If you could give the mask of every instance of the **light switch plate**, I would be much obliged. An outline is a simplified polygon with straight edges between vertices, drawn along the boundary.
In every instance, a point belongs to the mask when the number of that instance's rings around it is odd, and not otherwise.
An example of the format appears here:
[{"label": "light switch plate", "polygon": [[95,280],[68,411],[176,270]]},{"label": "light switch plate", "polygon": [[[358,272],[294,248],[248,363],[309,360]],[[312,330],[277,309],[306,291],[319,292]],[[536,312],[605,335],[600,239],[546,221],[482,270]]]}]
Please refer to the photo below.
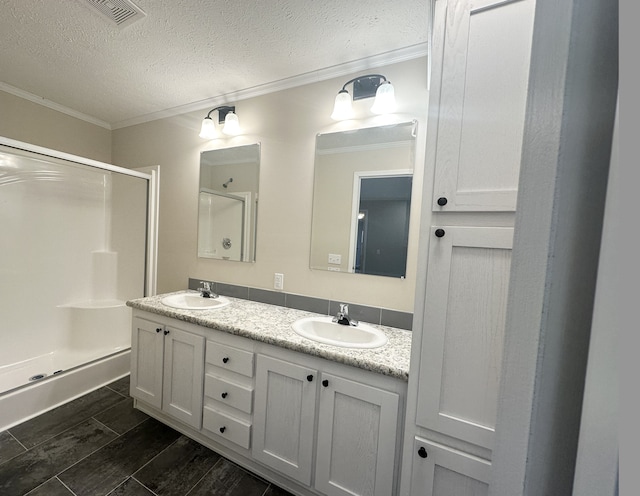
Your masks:
[{"label": "light switch plate", "polygon": [[283,285],[284,275],[281,273],[275,273],[274,276],[274,289],[283,290]]},{"label": "light switch plate", "polygon": [[329,254],[328,257],[328,263],[331,264],[340,265],[341,263],[341,255],[339,254]]}]

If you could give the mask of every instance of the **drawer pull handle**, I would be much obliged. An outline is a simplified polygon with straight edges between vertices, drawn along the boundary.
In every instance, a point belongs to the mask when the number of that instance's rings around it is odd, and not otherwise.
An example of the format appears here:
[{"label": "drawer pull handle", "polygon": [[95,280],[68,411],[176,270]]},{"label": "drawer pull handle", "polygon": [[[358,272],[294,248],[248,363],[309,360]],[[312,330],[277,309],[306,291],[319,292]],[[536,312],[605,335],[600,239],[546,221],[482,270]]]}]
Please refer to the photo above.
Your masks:
[{"label": "drawer pull handle", "polygon": [[220,433],[224,433],[226,429],[226,427],[224,426],[219,428]]},{"label": "drawer pull handle", "polygon": [[156,328],[156,332],[158,333],[162,331],[162,328]]},{"label": "drawer pull handle", "polygon": [[228,363],[229,359],[229,357],[224,357],[222,360],[224,364]]},{"label": "drawer pull handle", "polygon": [[445,235],[445,230],[440,228],[435,230],[435,235],[436,237],[441,238]]},{"label": "drawer pull handle", "polygon": [[313,380],[313,374],[312,376],[311,374],[307,376],[307,380],[310,382],[314,381]]},{"label": "drawer pull handle", "polygon": [[164,333],[165,336],[169,334],[171,332],[169,330],[165,330]]},{"label": "drawer pull handle", "polygon": [[221,396],[223,399],[227,397],[228,393],[227,392],[223,392],[222,394],[221,392]]},{"label": "drawer pull handle", "polygon": [[329,383],[330,382],[326,379],[322,381],[322,385],[325,387],[328,387]]},{"label": "drawer pull handle", "polygon": [[438,197],[437,204],[440,206],[445,206],[448,202],[448,201],[446,197],[440,197],[439,199]]},{"label": "drawer pull handle", "polygon": [[427,458],[428,456],[428,454],[425,448],[424,447],[420,447],[418,451],[419,456],[422,458]]}]

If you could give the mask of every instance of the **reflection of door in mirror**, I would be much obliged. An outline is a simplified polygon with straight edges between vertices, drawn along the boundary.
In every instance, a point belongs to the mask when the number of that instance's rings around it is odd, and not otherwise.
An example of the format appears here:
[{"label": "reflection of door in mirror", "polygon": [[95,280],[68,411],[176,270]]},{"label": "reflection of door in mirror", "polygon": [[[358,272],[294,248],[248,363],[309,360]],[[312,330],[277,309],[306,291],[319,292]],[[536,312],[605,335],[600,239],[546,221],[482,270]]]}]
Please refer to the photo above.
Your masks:
[{"label": "reflection of door in mirror", "polygon": [[200,203],[198,247],[199,256],[211,258],[220,258],[226,260],[242,261],[246,251],[245,242],[246,204],[249,193],[230,195],[204,189],[200,193]]},{"label": "reflection of door in mirror", "polygon": [[257,207],[260,149],[259,144],[241,146],[207,151],[201,153],[198,226],[198,257],[248,262],[255,262],[255,237],[257,222]]},{"label": "reflection of door in mirror", "polygon": [[[414,169],[417,122],[413,121],[383,126],[350,130],[317,135],[316,147],[311,235],[310,268],[315,269],[403,278],[406,273],[411,203],[412,178]],[[364,214],[362,220],[358,221],[359,214]]]},{"label": "reflection of door in mirror", "polygon": [[404,278],[406,269],[412,182],[412,171],[394,171],[356,172],[354,179],[353,207],[349,265],[354,273],[359,273]]}]

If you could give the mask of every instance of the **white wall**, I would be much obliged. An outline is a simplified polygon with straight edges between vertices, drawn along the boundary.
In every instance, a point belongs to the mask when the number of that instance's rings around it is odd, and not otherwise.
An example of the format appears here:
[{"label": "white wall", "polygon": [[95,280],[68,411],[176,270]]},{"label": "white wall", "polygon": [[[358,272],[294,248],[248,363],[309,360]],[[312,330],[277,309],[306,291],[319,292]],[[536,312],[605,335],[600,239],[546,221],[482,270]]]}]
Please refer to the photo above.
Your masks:
[{"label": "white wall", "polygon": [[[273,289],[273,272],[283,273],[286,292],[384,307],[401,311],[413,311],[419,214],[418,208],[411,220],[408,271],[405,279],[315,271],[309,268],[315,139],[317,133],[335,131],[348,127],[367,127],[377,124],[367,109],[372,103],[371,99],[355,102],[361,120],[350,123],[336,123],[330,119],[334,97],[348,79],[368,72],[362,72],[240,101],[226,102],[235,105],[244,134],[238,137],[208,142],[198,136],[201,121],[209,109],[154,121],[113,131],[113,164],[135,168],[150,165],[160,165],[162,169],[159,231],[158,293],[186,288],[188,277],[201,278],[265,289]],[[197,258],[197,224],[199,156],[202,150],[261,142],[261,160],[256,263],[245,263]],[[427,102],[428,102],[426,56],[369,71],[384,74],[395,86],[398,103],[397,121],[418,120],[418,132],[414,191],[422,191]],[[425,177],[431,182],[432,172],[427,171]]]},{"label": "white wall", "polygon": [[111,163],[111,131],[107,129],[21,98],[0,90],[0,136],[108,163]]}]

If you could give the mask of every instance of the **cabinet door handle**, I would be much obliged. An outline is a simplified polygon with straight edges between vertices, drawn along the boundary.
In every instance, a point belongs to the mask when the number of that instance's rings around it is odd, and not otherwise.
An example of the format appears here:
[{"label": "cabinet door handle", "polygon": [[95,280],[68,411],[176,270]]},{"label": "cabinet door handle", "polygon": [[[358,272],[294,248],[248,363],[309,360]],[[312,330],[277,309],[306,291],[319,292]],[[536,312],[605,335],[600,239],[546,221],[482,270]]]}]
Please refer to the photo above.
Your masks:
[{"label": "cabinet door handle", "polygon": [[439,197],[437,200],[437,204],[440,206],[445,206],[448,202],[447,198],[445,197]]},{"label": "cabinet door handle", "polygon": [[162,331],[162,328],[156,328],[156,332],[158,333]]},{"label": "cabinet door handle", "polygon": [[227,397],[228,393],[227,392],[223,392],[222,394],[221,392],[221,396],[223,399]]},{"label": "cabinet door handle", "polygon": [[312,376],[311,374],[307,376],[307,380],[310,382],[314,381],[313,380],[313,374]]},{"label": "cabinet door handle", "polygon": [[439,228],[435,230],[435,236],[439,238],[441,238],[445,235],[445,231],[446,230]]},{"label": "cabinet door handle", "polygon": [[171,332],[169,330],[165,330],[164,333],[165,336],[169,334]]},{"label": "cabinet door handle", "polygon": [[226,427],[224,426],[219,428],[220,433],[224,433],[226,429]]},{"label": "cabinet door handle", "polygon": [[420,447],[418,451],[419,456],[422,458],[427,458],[428,456],[428,454],[425,448],[424,447]]},{"label": "cabinet door handle", "polygon": [[329,383],[330,382],[326,379],[322,381],[322,385],[325,387],[328,387]]},{"label": "cabinet door handle", "polygon": [[224,357],[222,360],[224,364],[228,363],[229,359],[229,357]]}]

